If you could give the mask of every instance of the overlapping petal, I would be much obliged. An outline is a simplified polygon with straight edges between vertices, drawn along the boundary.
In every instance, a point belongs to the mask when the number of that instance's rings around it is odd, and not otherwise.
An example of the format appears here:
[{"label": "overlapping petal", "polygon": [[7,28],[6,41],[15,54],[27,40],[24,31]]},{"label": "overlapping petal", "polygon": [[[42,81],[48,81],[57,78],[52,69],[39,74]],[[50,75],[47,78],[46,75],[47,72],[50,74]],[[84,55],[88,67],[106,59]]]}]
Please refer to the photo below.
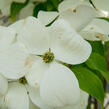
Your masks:
[{"label": "overlapping petal", "polygon": [[7,92],[8,88],[8,82],[6,78],[4,78],[1,74],[0,77],[0,96],[2,96]]},{"label": "overlapping petal", "polygon": [[62,18],[66,20],[70,23],[72,27],[78,31],[79,31],[85,27],[95,16],[95,12],[94,9],[89,6],[85,5],[80,5],[78,6],[74,9],[70,8],[67,10],[61,13],[60,14],[60,18]]},{"label": "overlapping petal", "polygon": [[49,12],[43,11],[39,11],[38,15],[38,19],[45,25],[49,24],[50,23],[54,20],[55,20],[55,18],[60,14],[58,12],[54,11]]},{"label": "overlapping petal", "polygon": [[29,92],[29,96],[32,101],[34,104],[42,109],[53,109],[45,104],[44,103],[41,98],[40,95],[40,89],[38,88],[34,88],[30,86],[27,86],[28,92]]},{"label": "overlapping petal", "polygon": [[81,96],[79,102],[78,103],[71,106],[66,106],[62,108],[56,108],[59,109],[86,109],[86,108],[88,104],[88,94],[85,92],[81,90],[80,95]]},{"label": "overlapping petal", "polygon": [[82,37],[77,34],[75,30],[73,30],[69,24],[64,20],[61,19],[61,20],[56,21],[52,26],[48,28],[49,32],[51,36],[51,50],[54,54],[56,59],[69,64],[79,64],[85,62],[89,57],[91,53],[91,47],[89,43],[85,41]]},{"label": "overlapping petal", "polygon": [[12,44],[13,40],[14,41],[16,34],[15,30],[7,27],[0,26],[0,51],[2,51],[7,48],[8,45]]},{"label": "overlapping petal", "polygon": [[46,51],[48,51],[49,47],[49,43],[48,34],[46,30],[46,29],[42,23],[41,25],[41,22],[37,19],[33,17],[28,17],[28,18],[24,20],[24,25],[21,31],[19,32],[18,37],[20,41],[24,44],[29,51],[31,51],[32,54],[40,54],[40,55],[44,53]]},{"label": "overlapping petal", "polygon": [[44,63],[42,59],[43,58],[37,57],[36,56],[36,60],[32,66],[29,72],[29,74],[28,72],[25,76],[29,84],[30,85],[34,87],[38,87],[39,86],[41,81],[42,81],[43,78],[46,73],[45,73],[47,69],[48,71],[49,65],[49,64]]},{"label": "overlapping petal", "polygon": [[29,100],[26,89],[23,85],[15,82],[16,83],[11,83],[9,84],[9,88],[7,94],[4,96],[3,101],[2,108],[5,109],[29,109]]},{"label": "overlapping petal", "polygon": [[69,9],[74,9],[79,5],[84,4],[85,5],[89,5],[90,7],[90,4],[88,0],[82,1],[84,0],[64,0],[64,1],[60,3],[58,8],[59,12],[61,12],[65,11]]},{"label": "overlapping petal", "polygon": [[8,48],[0,52],[0,73],[6,77],[10,79],[17,79],[25,75],[25,74],[28,70],[27,71],[28,67],[27,63],[26,60],[27,62],[28,52],[26,51],[27,50],[23,48],[25,47],[21,45],[23,44],[14,43],[12,44],[11,45],[7,47]]},{"label": "overlapping petal", "polygon": [[80,33],[83,38],[87,40],[96,41],[100,40],[105,41],[109,41],[109,39],[108,34],[109,36],[109,30],[108,32],[109,28],[109,23],[106,21],[102,19],[94,19],[87,27],[83,29]]},{"label": "overlapping petal", "polygon": [[40,86],[40,95],[42,99],[43,102],[49,106],[56,108],[57,107],[62,107],[67,105],[71,105],[77,103],[79,99],[80,95],[80,91],[77,78],[76,77],[71,70],[66,67],[65,66],[54,62],[55,63],[51,63],[50,67],[46,72],[46,74],[43,79]]}]

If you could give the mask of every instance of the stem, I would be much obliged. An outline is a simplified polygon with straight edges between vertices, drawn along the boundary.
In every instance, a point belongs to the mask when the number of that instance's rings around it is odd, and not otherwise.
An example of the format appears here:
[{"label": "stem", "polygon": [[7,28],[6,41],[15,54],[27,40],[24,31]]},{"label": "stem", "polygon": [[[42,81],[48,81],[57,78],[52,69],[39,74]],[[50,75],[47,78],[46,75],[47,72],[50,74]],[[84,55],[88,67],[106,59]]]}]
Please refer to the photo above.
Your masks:
[{"label": "stem", "polygon": [[96,98],[94,101],[94,109],[98,109],[98,104]]},{"label": "stem", "polygon": [[89,106],[89,109],[91,109],[91,98],[93,97],[89,96],[88,102]]}]

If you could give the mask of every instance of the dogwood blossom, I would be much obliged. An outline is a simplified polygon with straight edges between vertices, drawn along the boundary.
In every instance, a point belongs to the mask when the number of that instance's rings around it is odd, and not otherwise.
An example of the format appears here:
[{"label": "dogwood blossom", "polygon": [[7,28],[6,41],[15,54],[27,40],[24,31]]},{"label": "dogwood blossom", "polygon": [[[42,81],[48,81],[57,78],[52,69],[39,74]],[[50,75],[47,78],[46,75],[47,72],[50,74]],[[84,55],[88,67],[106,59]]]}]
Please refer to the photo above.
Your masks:
[{"label": "dogwood blossom", "polygon": [[[17,82],[10,82],[8,86],[7,92],[1,97],[0,105],[0,109],[40,109],[38,108],[33,104],[29,98],[28,93],[27,95],[27,91],[25,87],[25,86]],[[3,84],[3,81],[2,82]]]},{"label": "dogwood blossom", "polygon": [[82,29],[94,18],[96,14],[95,15],[95,10],[90,5],[88,1],[84,2],[83,2],[79,0],[75,1],[77,0],[68,0],[63,1],[62,3],[60,3],[58,8],[59,12],[50,12],[40,11],[38,14],[38,19],[40,19],[43,23],[44,24],[46,25],[50,23],[50,21],[53,21],[58,15],[60,20],[60,18],[67,20],[70,23],[72,27],[76,29],[76,31],[80,31]]},{"label": "dogwood blossom", "polygon": [[[41,98],[39,89],[38,89],[31,87],[32,88],[28,87],[29,89],[28,88],[30,98],[31,98],[34,104],[38,104],[36,105],[42,108],[40,109],[53,109],[55,108],[51,107],[45,104],[44,103]],[[70,106],[66,105],[60,108],[57,107],[57,108],[54,109],[87,109],[86,108],[88,104],[88,99],[89,95],[85,92],[81,90],[80,91],[80,98],[78,102],[77,103]],[[37,91],[37,95],[36,93]]]},{"label": "dogwood blossom", "polygon": [[[84,62],[87,60],[91,53],[91,47],[89,43],[87,42],[79,35],[77,33],[66,21],[62,19],[58,20],[49,27],[47,28],[37,19],[33,17],[29,17],[29,18],[22,20],[19,21],[7,28],[14,29],[10,32],[4,30],[7,35],[12,36],[7,41],[3,43],[5,45],[4,49],[2,48],[1,47],[0,60],[0,73],[3,72],[2,74],[6,77],[10,79],[18,79],[24,76],[26,77],[27,81],[30,86],[38,88],[40,91],[40,95],[43,102],[45,104],[49,107],[55,108],[56,107],[62,107],[66,105],[70,106],[78,102],[78,101],[80,97],[80,90],[77,78],[74,74],[70,69],[63,65],[64,63],[71,64],[79,64]],[[7,68],[5,68],[5,65],[7,65]]]},{"label": "dogwood blossom", "polygon": [[93,19],[91,23],[89,23],[89,25],[84,28],[80,33],[83,38],[87,40],[96,41],[97,41],[101,40],[103,44],[105,41],[109,41],[109,35],[108,37],[109,34],[109,30],[108,32],[109,27],[109,23],[106,21],[102,19]]},{"label": "dogwood blossom", "polygon": [[[58,8],[59,12],[60,13],[54,12],[48,12],[40,11],[38,15],[38,18],[46,25],[55,18],[57,17],[55,16],[59,16],[58,20],[60,18],[66,19],[69,22],[73,28],[75,28],[84,39],[93,41],[97,41],[101,40],[104,45],[105,40],[106,41],[109,41],[109,39],[108,34],[109,34],[108,30],[109,26],[108,22],[102,19],[98,19],[95,17],[93,16],[97,16],[99,17],[100,12],[95,11],[93,10],[91,5],[90,5],[88,0],[82,0],[84,1],[79,0],[75,1],[77,0],[66,0],[61,3],[60,2],[59,9]],[[94,14],[96,13],[97,15]]]}]

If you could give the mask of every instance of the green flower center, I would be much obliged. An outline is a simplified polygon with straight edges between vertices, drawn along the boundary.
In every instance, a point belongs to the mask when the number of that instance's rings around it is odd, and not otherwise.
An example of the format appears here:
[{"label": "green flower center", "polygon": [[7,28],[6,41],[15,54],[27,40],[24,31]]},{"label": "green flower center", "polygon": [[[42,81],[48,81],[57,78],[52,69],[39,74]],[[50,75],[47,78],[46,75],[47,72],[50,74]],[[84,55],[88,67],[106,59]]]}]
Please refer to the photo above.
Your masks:
[{"label": "green flower center", "polygon": [[27,82],[26,78],[24,77],[23,77],[19,79],[19,83],[24,84],[28,83]]},{"label": "green flower center", "polygon": [[53,61],[54,59],[54,55],[49,49],[49,51],[44,53],[42,56],[43,60],[45,63],[49,63]]}]

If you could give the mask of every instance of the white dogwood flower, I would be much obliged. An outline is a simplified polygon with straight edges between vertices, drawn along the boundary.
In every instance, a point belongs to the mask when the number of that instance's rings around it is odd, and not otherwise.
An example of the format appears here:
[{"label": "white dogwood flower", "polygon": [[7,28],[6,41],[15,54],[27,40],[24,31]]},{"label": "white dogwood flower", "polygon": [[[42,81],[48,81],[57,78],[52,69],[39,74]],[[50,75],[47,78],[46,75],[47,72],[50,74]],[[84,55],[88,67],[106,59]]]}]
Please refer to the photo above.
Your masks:
[{"label": "white dogwood flower", "polygon": [[[101,40],[104,45],[104,42],[109,40],[108,33],[109,35],[108,27],[109,29],[109,23],[106,21],[102,19],[100,19],[94,18],[95,14],[95,12],[91,7],[88,0],[66,0],[61,3],[60,2],[59,9],[59,13],[55,12],[48,12],[40,11],[38,15],[38,18],[46,25],[51,21],[58,16],[60,17],[57,19],[61,18],[65,19],[71,24],[73,28],[75,28],[84,39],[93,41],[97,41]],[[96,13],[98,17],[99,17],[99,14],[101,13],[97,13],[97,10]]]},{"label": "white dogwood flower", "polygon": [[38,14],[38,19],[40,19],[43,23],[43,24],[47,25],[48,24],[52,21],[58,16],[59,16],[58,19],[62,18],[63,19],[67,20],[71,25],[72,27],[76,29],[76,31],[80,31],[82,29],[93,19],[95,15],[95,11],[92,7],[92,5],[91,7],[88,1],[85,1],[85,2],[78,0],[67,0],[63,1],[62,3],[60,3],[58,8],[59,12],[50,12],[40,11]]},{"label": "white dogwood flower", "polygon": [[[5,50],[1,50],[0,57],[0,72],[5,72],[3,73],[2,73],[5,77],[13,79],[18,79],[22,77],[23,76],[25,76],[30,86],[36,87],[40,86],[40,94],[43,101],[46,105],[53,107],[62,107],[65,105],[71,105],[77,103],[80,97],[80,91],[77,78],[75,76],[73,72],[68,68],[61,63],[63,63],[76,65],[84,62],[88,59],[91,53],[91,47],[89,43],[84,40],[81,36],[77,34],[75,30],[71,28],[71,26],[66,21],[61,19],[56,21],[54,24],[47,28],[37,19],[33,17],[29,17],[28,19],[22,20],[19,21],[7,28],[14,28],[17,32],[17,34],[12,34],[16,37],[11,41],[11,44],[8,44],[5,48]],[[7,36],[11,33],[7,32]],[[4,67],[7,65],[7,68]]]},{"label": "white dogwood flower", "polygon": [[36,107],[31,101],[30,99],[29,101],[29,97],[26,89],[25,86],[17,82],[12,82],[8,84],[10,85],[9,86],[7,91],[4,95],[4,96],[1,97],[0,105],[0,109],[40,109]]},{"label": "white dogwood flower", "polygon": [[109,25],[108,21],[106,21],[102,19],[93,19],[91,23],[83,29],[80,33],[83,38],[87,40],[96,41],[100,41],[101,39],[102,43],[103,43],[107,41],[109,41]]},{"label": "white dogwood flower", "polygon": [[85,92],[81,90],[80,91],[80,98],[78,102],[77,103],[70,106],[68,105],[62,106],[64,107],[58,107],[60,108],[56,107],[54,108],[49,106],[44,103],[42,99],[40,94],[40,90],[37,88],[38,89],[31,87],[26,88],[28,89],[29,93],[29,95],[34,104],[35,104],[41,108],[42,109],[86,109],[86,108],[88,104],[88,99],[89,95]]}]

